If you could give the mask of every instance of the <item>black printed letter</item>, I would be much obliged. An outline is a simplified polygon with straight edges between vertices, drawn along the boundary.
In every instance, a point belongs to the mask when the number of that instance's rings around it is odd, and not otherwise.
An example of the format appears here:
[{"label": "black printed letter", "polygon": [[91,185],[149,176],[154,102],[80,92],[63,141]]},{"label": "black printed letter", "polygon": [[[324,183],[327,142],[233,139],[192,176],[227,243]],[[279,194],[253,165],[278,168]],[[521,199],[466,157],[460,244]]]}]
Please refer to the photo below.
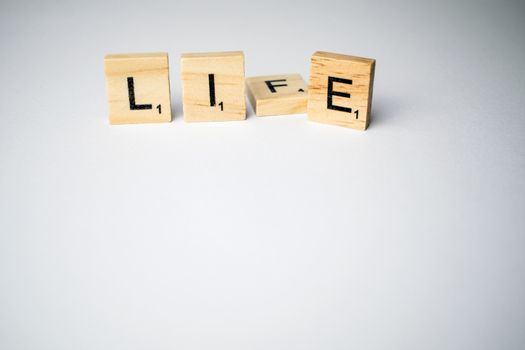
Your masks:
[{"label": "black printed letter", "polygon": [[287,80],[285,79],[279,79],[277,80],[271,80],[265,81],[266,84],[269,89],[272,93],[276,93],[275,87],[288,86],[287,84],[280,84],[274,85],[271,83],[276,82],[283,82]]},{"label": "black printed letter", "polygon": [[137,105],[135,101],[134,82],[134,78],[132,77],[127,77],[129,101],[130,109],[131,110],[143,110],[152,109],[152,105],[150,104],[141,104]]},{"label": "black printed letter", "polygon": [[209,84],[210,102],[210,106],[214,106],[216,105],[215,96],[215,89],[214,78],[214,74],[209,74]]},{"label": "black printed letter", "polygon": [[334,77],[329,76],[328,79],[327,107],[329,109],[351,113],[353,112],[351,108],[334,105],[333,106],[332,99],[333,96],[337,96],[349,98],[352,96],[348,93],[333,91],[333,82],[352,85],[352,80]]}]

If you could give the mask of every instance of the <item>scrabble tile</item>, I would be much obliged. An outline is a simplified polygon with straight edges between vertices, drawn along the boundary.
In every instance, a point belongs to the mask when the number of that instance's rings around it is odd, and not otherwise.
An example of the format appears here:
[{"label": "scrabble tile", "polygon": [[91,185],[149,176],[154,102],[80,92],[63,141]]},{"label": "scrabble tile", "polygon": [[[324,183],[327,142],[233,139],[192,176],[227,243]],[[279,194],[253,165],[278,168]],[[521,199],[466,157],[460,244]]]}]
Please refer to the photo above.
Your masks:
[{"label": "scrabble tile", "polygon": [[307,85],[299,74],[288,74],[286,75],[280,75],[251,77],[246,79],[246,84],[249,98],[256,115],[259,116],[282,115],[304,113],[306,112],[307,98]]},{"label": "scrabble tile", "polygon": [[120,54],[106,55],[104,60],[110,124],[171,122],[171,111],[169,78],[168,57],[167,53],[142,53],[140,54]]},{"label": "scrabble tile", "polygon": [[309,120],[357,129],[364,130],[369,126],[375,65],[375,60],[371,59],[324,52],[315,52],[311,59],[311,64],[307,111]]},{"label": "scrabble tile", "polygon": [[243,51],[233,52],[195,53],[182,54],[181,59],[182,92],[184,120],[188,122],[203,121],[233,121],[246,119],[245,89],[244,56]]}]

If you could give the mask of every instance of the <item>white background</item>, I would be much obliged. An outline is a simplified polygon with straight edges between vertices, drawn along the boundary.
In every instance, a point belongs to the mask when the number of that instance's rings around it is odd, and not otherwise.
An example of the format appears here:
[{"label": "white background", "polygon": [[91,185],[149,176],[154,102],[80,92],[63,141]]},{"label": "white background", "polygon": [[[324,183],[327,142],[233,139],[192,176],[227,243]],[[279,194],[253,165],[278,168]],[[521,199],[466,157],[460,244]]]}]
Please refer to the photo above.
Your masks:
[{"label": "white background", "polygon": [[[523,349],[525,345],[525,133],[525,5],[519,1],[426,2],[352,1],[164,2],[22,2],[12,0],[0,2],[0,349],[215,349],[304,349]],[[320,50],[377,58],[372,124],[366,132],[308,122],[305,115],[256,118],[252,111],[244,122],[185,124],[182,118],[179,56],[183,52],[244,50],[247,76],[300,72],[307,80],[311,53]],[[174,121],[166,125],[109,126],[102,58],[106,53],[165,51],[169,52]]]}]

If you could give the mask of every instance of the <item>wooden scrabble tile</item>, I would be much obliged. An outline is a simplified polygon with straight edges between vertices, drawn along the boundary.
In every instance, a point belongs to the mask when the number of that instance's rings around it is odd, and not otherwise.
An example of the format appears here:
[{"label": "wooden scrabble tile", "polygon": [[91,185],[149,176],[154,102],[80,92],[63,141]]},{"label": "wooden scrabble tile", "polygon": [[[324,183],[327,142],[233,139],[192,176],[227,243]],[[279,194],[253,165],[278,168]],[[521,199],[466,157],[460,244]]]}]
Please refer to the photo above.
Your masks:
[{"label": "wooden scrabble tile", "polygon": [[324,52],[315,52],[311,59],[311,64],[307,111],[309,120],[364,130],[368,127],[370,120],[370,114],[375,66],[375,60],[371,59]]},{"label": "wooden scrabble tile", "polygon": [[242,51],[233,52],[197,53],[182,54],[181,59],[182,90],[184,120],[189,122],[200,121],[230,121],[246,119],[245,88],[244,61],[244,55]]},{"label": "wooden scrabble tile", "polygon": [[171,114],[168,57],[167,53],[142,53],[140,54],[120,54],[106,55],[104,60],[109,112],[109,119],[111,124],[171,122]]},{"label": "wooden scrabble tile", "polygon": [[307,98],[307,85],[299,74],[288,74],[286,75],[280,75],[251,77],[246,79],[246,83],[249,97],[253,108],[257,116],[281,115],[304,113],[306,112]]}]

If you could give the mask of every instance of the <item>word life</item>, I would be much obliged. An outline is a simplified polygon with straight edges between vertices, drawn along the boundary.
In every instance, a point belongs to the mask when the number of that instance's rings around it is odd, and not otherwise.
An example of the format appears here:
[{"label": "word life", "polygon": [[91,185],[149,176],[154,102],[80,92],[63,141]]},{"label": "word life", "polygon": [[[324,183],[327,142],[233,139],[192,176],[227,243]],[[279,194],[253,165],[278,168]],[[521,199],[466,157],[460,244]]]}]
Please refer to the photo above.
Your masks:
[{"label": "word life", "polygon": [[[374,59],[317,51],[311,57],[309,85],[299,74],[289,74],[251,77],[245,78],[244,55],[242,51],[232,52],[186,53],[181,55],[182,101],[184,120],[188,122],[237,121],[246,119],[246,92],[257,116],[288,115],[306,113],[309,120],[364,130],[369,126],[375,65]],[[139,54],[107,54],[104,59],[110,124],[168,122],[172,121],[170,99],[169,66],[167,53],[143,53]]]}]

